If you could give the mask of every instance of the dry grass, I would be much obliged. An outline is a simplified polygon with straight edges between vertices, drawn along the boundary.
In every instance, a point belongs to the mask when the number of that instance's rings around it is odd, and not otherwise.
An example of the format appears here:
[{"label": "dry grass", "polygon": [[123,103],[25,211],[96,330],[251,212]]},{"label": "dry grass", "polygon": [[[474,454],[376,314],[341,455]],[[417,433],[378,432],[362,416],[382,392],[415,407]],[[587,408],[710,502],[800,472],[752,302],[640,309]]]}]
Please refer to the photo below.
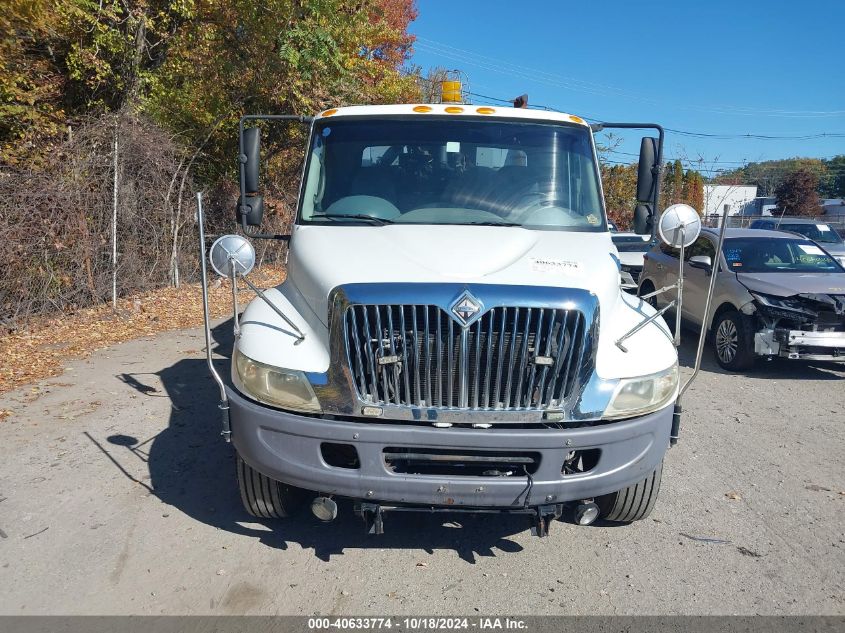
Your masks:
[{"label": "dry grass", "polygon": [[[0,358],[4,359],[0,372],[0,394],[32,382],[63,373],[65,361],[83,358],[98,350],[132,339],[156,334],[163,331],[202,326],[202,287],[198,284],[186,284],[179,288],[163,288],[120,299],[116,310],[109,304],[89,308],[65,315],[33,320],[27,329],[0,335]],[[214,319],[231,314],[231,286],[229,282],[212,280],[209,295],[209,307]],[[286,275],[282,268],[266,265],[250,274],[251,281],[259,287],[269,287],[281,283]],[[238,288],[242,307],[254,296],[250,290]],[[9,413],[0,410],[0,421]]]}]

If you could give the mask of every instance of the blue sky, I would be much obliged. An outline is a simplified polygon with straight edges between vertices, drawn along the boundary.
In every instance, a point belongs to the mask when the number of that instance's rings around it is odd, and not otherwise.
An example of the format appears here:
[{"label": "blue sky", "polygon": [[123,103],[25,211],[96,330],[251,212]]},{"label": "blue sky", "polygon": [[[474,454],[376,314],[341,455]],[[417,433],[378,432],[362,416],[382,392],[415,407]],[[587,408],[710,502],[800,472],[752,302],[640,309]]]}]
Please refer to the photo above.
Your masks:
[{"label": "blue sky", "polygon": [[[530,103],[602,120],[652,121],[677,130],[728,135],[806,136],[834,132],[841,137],[804,139],[703,138],[667,132],[667,157],[687,157],[707,169],[724,168],[751,161],[801,156],[828,157],[845,152],[845,0],[787,2],[779,0],[689,1],[661,2],[612,0],[603,2],[468,0],[418,0],[419,16],[410,29],[418,38],[412,63],[426,69],[433,66],[462,69],[468,75],[471,92],[507,100],[527,91]],[[630,137],[617,150],[635,152],[634,140]],[[627,161],[632,158],[620,152],[614,158]],[[489,102],[483,97],[472,97],[475,103]]]}]

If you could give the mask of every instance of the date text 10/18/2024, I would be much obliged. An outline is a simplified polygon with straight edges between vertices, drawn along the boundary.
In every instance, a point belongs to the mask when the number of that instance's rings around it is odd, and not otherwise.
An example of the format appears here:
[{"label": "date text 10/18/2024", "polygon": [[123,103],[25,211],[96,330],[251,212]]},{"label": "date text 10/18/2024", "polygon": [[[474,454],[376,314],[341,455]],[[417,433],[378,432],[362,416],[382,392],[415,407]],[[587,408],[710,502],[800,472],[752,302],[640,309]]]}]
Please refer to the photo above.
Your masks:
[{"label": "date text 10/18/2024", "polygon": [[389,630],[395,628],[405,631],[440,630],[527,630],[527,623],[521,619],[494,617],[478,617],[474,618],[456,617],[349,617],[313,617],[308,619],[308,629],[313,630]]}]

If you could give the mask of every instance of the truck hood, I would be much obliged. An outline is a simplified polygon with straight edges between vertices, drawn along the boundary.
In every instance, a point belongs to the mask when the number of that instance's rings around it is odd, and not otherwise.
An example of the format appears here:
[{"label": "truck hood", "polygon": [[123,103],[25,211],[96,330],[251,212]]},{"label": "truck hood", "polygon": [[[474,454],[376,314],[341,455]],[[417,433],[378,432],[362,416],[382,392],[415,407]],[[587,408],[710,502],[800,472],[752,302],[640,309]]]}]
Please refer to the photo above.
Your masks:
[{"label": "truck hood", "polygon": [[801,294],[845,294],[845,273],[811,273],[807,274],[793,273],[737,273],[738,280],[751,291],[781,297],[786,297]]},{"label": "truck hood", "polygon": [[288,269],[288,279],[322,322],[327,325],[327,308],[329,293],[337,286],[353,283],[429,283],[504,284],[580,288],[597,292],[602,312],[606,314],[613,308],[619,294],[618,262],[608,233],[527,230],[517,227],[498,227],[447,225],[322,226],[296,226],[292,237]]}]

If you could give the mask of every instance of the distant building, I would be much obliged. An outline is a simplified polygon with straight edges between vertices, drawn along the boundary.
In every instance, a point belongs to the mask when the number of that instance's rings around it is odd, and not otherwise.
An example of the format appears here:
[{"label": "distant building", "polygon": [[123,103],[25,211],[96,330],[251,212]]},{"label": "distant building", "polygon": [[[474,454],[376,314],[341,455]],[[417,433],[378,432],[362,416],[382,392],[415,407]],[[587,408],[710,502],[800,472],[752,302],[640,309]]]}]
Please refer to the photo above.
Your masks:
[{"label": "distant building", "polygon": [[775,197],[756,197],[753,200],[746,204],[742,212],[742,215],[749,216],[770,216],[777,211],[777,201]]},{"label": "distant building", "polygon": [[822,213],[826,215],[845,215],[845,199],[821,199]]},{"label": "distant building", "polygon": [[746,209],[757,197],[757,186],[747,185],[704,185],[704,213],[706,217],[740,215],[747,215]]}]

